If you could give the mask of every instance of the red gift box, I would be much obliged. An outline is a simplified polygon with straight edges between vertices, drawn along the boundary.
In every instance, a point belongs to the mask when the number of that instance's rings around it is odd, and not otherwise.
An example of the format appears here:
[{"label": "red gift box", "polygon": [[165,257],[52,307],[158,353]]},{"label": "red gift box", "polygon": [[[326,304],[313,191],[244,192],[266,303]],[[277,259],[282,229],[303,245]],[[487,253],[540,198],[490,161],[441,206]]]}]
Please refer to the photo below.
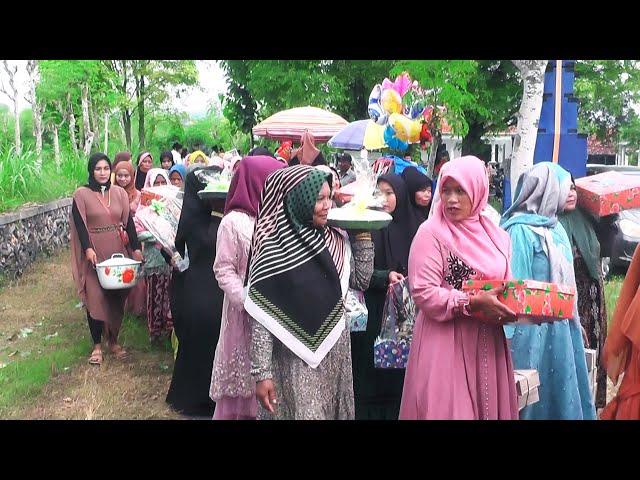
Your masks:
[{"label": "red gift box", "polygon": [[[503,293],[498,296],[499,301],[507,306],[517,314],[518,322],[527,323],[537,323],[551,322],[561,319],[572,318],[574,305],[575,289],[555,284],[531,280],[512,280],[506,282],[507,287]],[[475,293],[481,290],[490,290],[501,286],[504,280],[468,280],[463,286],[463,291]]]},{"label": "red gift box", "polygon": [[621,174],[617,172],[611,171],[575,180],[578,197],[578,205],[598,217],[614,214],[627,209],[640,208],[640,177]]}]

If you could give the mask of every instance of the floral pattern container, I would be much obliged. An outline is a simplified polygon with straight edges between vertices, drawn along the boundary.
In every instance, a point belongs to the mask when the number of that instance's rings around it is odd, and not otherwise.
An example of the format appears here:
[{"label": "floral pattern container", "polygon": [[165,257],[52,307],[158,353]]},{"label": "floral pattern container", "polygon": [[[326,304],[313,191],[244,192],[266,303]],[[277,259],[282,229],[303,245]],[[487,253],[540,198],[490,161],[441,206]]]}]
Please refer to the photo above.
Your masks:
[{"label": "floral pattern container", "polygon": [[[516,313],[518,323],[533,323],[537,324],[572,318],[575,301],[575,288],[550,283],[531,280],[515,280],[506,282],[506,290],[497,298]],[[482,290],[490,290],[498,287],[505,281],[501,280],[467,280],[463,286],[463,291],[473,293]]]},{"label": "floral pattern container", "polygon": [[124,257],[122,254],[114,254],[111,258],[96,265],[96,269],[100,285],[107,290],[127,289],[136,285],[138,279],[138,275],[141,262]]},{"label": "floral pattern container", "polygon": [[582,178],[576,180],[576,187],[578,194],[578,203],[581,207],[597,217],[601,217],[617,213],[623,210],[640,208],[640,177],[626,175],[612,171]]}]

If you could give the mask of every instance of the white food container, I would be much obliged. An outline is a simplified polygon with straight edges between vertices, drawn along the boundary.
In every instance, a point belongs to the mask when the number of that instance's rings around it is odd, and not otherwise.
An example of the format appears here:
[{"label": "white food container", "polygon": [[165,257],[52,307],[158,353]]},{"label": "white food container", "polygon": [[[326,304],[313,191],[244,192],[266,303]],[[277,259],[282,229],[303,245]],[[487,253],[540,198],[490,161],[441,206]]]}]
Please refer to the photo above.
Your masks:
[{"label": "white food container", "polygon": [[141,262],[126,257],[122,254],[116,253],[111,258],[96,265],[96,270],[100,285],[105,289],[109,290],[126,289],[134,287],[137,282],[139,270]]}]

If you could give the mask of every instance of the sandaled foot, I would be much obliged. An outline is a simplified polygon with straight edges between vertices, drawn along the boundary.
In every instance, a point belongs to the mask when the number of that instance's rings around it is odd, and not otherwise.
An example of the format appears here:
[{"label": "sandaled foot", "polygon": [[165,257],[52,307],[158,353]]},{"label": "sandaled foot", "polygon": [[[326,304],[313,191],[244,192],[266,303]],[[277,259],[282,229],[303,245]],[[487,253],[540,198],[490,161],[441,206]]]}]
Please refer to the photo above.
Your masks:
[{"label": "sandaled foot", "polygon": [[110,351],[112,355],[114,355],[115,358],[120,360],[128,357],[128,352],[123,348],[119,345],[118,344],[114,345],[110,345]]},{"label": "sandaled foot", "polygon": [[92,365],[101,365],[103,361],[103,354],[101,350],[94,350],[91,354],[91,355],[89,359],[89,363]]}]

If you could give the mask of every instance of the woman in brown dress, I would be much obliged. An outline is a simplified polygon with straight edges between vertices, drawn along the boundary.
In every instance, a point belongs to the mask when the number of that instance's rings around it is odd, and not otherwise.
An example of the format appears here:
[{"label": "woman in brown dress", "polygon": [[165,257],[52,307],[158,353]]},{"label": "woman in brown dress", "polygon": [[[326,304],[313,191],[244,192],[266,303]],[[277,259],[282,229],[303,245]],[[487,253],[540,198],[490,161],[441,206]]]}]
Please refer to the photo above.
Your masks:
[{"label": "woman in brown dress", "polygon": [[129,197],[123,188],[110,183],[111,163],[108,157],[102,153],[96,153],[90,157],[88,167],[89,177],[87,185],[78,188],[74,193],[70,223],[73,278],[80,298],[86,309],[88,322],[94,346],[88,362],[98,365],[102,363],[102,350],[101,346],[103,331],[110,351],[117,358],[125,358],[126,352],[118,343],[118,336],[124,313],[124,306],[129,290],[104,290],[100,285],[94,265],[110,258],[115,252],[142,261],[142,254],[130,213]]}]

